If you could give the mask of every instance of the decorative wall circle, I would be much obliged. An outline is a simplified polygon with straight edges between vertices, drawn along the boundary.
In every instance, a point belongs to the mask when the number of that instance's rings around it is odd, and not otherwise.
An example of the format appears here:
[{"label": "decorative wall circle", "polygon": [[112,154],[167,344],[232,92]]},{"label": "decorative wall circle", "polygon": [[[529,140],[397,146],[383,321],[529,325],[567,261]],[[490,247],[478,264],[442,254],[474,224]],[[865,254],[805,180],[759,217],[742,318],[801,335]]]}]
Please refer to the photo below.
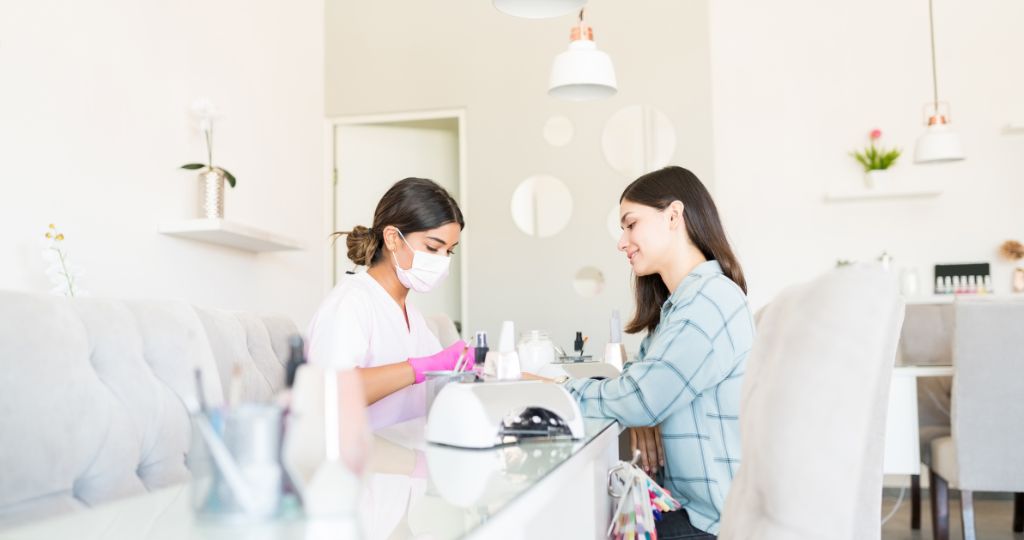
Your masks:
[{"label": "decorative wall circle", "polygon": [[676,135],[674,127],[668,117],[661,111],[650,106],[633,105],[621,109],[608,119],[602,132],[602,149],[605,159],[613,169],[629,179],[633,179],[646,173],[665,167],[671,162],[676,147]]},{"label": "decorative wall circle", "polygon": [[527,235],[539,237],[550,237],[562,231],[570,220],[573,204],[571,193],[565,183],[552,175],[540,174],[529,177],[521,182],[512,195],[511,210],[513,220],[518,228]]},{"label": "decorative wall circle", "polygon": [[601,293],[604,287],[605,280],[602,272],[596,268],[591,266],[587,266],[579,269],[573,280],[573,287],[576,293],[584,298],[592,298]]},{"label": "decorative wall circle", "polygon": [[572,141],[574,134],[574,125],[569,119],[563,116],[553,116],[546,121],[543,130],[543,135],[545,139],[551,146],[560,147],[567,145]]}]

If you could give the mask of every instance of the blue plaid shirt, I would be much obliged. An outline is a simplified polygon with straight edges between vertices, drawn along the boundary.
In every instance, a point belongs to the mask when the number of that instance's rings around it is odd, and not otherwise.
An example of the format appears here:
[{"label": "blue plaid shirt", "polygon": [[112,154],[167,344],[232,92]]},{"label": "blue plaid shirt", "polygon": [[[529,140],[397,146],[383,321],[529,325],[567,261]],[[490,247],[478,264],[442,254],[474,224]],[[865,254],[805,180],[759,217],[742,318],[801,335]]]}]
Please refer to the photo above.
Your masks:
[{"label": "blue plaid shirt", "polygon": [[659,325],[643,339],[637,358],[628,363],[619,377],[605,380],[584,379],[568,381],[565,386],[579,402],[584,416],[615,419],[625,426],[660,426],[665,454],[664,485],[688,512],[691,523],[699,529],[717,535],[722,508],[740,459],[739,409],[742,378],[754,336],[754,324],[744,293],[735,283],[723,275],[719,263],[711,260],[697,266],[682,282],[663,305]]}]

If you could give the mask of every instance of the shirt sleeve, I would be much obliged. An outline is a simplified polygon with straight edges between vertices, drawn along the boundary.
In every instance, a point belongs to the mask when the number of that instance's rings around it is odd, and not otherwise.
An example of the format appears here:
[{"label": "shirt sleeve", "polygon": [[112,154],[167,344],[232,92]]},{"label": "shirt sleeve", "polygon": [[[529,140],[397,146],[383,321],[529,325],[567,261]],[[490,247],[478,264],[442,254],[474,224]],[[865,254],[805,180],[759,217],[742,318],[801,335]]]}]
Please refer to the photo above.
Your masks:
[{"label": "shirt sleeve", "polygon": [[721,381],[721,371],[710,336],[690,320],[680,320],[658,329],[648,342],[643,354],[625,366],[619,377],[601,380],[591,379],[569,380],[564,386],[579,402],[583,416],[615,419],[625,426],[651,426],[660,424],[667,416],[692,402],[700,393]]},{"label": "shirt sleeve", "polygon": [[369,359],[370,321],[372,316],[369,296],[363,291],[355,289],[347,292],[329,307],[321,311],[310,331],[308,357],[310,362],[337,369],[345,369],[357,367],[365,367]]}]

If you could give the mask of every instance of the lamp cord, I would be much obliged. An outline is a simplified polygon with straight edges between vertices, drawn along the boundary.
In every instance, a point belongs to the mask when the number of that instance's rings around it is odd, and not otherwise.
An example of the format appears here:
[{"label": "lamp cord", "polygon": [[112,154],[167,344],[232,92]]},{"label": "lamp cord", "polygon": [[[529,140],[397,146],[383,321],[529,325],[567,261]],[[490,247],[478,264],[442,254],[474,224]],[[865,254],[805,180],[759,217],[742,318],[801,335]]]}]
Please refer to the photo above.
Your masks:
[{"label": "lamp cord", "polygon": [[938,108],[937,73],[934,32],[933,9],[933,0],[929,0],[929,21],[931,45],[931,54],[933,77],[933,103],[936,109]]}]

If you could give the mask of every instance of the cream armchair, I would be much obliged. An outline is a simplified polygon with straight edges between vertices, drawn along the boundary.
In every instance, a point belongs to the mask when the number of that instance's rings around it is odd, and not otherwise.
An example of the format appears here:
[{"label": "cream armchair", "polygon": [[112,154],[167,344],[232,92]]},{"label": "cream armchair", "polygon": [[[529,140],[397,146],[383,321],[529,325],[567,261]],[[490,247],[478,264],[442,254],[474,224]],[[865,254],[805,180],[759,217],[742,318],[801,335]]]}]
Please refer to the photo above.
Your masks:
[{"label": "cream armchair", "polygon": [[837,269],[809,283],[787,289],[759,315],[758,332],[745,375],[741,408],[742,462],[725,504],[720,535],[721,540],[830,539],[867,540],[880,537],[880,516],[886,404],[903,310],[894,277],[877,267],[859,266]]},{"label": "cream armchair", "polygon": [[934,538],[944,540],[949,537],[949,488],[960,489],[963,535],[966,540],[974,539],[973,491],[1015,492],[1013,531],[1024,532],[1024,429],[1024,301],[959,300],[956,304],[953,349],[954,374],[951,407],[952,435],[931,440],[931,470],[930,477]]}]

